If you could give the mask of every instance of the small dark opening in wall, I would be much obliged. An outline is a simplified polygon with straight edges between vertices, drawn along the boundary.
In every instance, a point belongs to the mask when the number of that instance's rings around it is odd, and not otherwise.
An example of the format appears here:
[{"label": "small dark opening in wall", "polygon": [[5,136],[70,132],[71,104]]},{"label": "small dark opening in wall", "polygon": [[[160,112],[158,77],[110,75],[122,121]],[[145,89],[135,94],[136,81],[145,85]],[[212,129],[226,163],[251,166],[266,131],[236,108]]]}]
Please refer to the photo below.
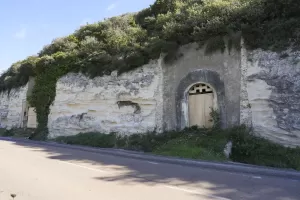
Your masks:
[{"label": "small dark opening in wall", "polygon": [[134,109],[135,107],[134,114],[140,114],[141,112],[141,108],[139,104],[137,103],[135,103],[131,101],[118,101],[117,103],[119,107],[120,108],[126,106],[132,106]]}]

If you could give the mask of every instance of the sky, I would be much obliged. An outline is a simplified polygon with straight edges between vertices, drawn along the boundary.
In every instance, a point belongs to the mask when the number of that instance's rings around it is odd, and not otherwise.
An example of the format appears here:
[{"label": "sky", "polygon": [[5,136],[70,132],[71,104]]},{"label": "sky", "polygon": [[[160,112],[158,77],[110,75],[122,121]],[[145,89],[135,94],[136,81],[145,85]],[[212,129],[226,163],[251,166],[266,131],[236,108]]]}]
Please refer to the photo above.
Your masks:
[{"label": "sky", "polygon": [[10,67],[12,63],[24,59],[29,56],[37,54],[44,46],[50,43],[54,38],[65,36],[72,33],[82,25],[95,22],[100,21],[106,18],[130,12],[136,12],[148,7],[156,0],[0,0],[0,72]]}]

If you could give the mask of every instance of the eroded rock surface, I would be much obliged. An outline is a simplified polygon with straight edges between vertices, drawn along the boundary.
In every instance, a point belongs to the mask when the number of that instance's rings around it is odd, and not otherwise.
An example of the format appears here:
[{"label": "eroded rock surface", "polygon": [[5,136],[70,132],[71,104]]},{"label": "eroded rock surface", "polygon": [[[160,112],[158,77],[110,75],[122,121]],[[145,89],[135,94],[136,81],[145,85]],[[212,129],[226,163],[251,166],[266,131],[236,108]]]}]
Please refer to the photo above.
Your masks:
[{"label": "eroded rock surface", "polygon": [[54,102],[50,109],[51,111],[48,119],[48,125],[50,137],[73,135],[80,133],[91,132],[95,131],[105,133],[115,132],[124,134],[139,133],[143,133],[156,130],[161,132],[162,124],[162,72],[159,60],[151,63],[133,71],[119,76],[114,71],[110,76],[98,77],[91,79],[81,74],[77,74],[71,73],[63,77],[58,81],[56,91],[56,97]]},{"label": "eroded rock surface", "polygon": [[300,146],[300,52],[294,52],[290,51],[278,53],[257,50],[248,53],[247,64],[247,69],[244,73],[246,84],[246,89],[248,96],[248,106],[251,111],[250,113],[253,127],[256,133],[278,143],[289,146]]}]

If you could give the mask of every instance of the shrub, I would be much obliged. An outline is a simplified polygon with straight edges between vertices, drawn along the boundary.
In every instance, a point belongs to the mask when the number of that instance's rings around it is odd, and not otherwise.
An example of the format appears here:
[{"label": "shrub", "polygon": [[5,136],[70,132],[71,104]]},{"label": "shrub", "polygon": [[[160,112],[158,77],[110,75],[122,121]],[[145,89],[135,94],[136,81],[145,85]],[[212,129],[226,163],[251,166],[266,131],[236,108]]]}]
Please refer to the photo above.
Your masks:
[{"label": "shrub", "polygon": [[274,167],[287,168],[291,168],[295,169],[300,170],[300,148],[290,148],[279,145],[272,142],[266,139],[252,135],[244,128],[240,128],[242,129],[237,129],[231,133],[231,139],[233,143],[231,158],[234,161],[251,164],[267,166]]},{"label": "shrub", "polygon": [[34,133],[34,129],[30,129],[16,128],[8,130],[3,128],[1,128],[0,131],[0,136],[5,137],[21,137],[25,138],[28,137]]},{"label": "shrub", "polygon": [[0,136],[3,137],[9,137],[13,136],[13,132],[5,129],[3,128],[1,128],[0,131]]},{"label": "shrub", "polygon": [[110,134],[90,133],[86,133],[84,134],[79,134],[74,136],[60,137],[56,138],[55,141],[68,144],[74,144],[88,146],[106,148],[112,148],[115,146],[116,140],[116,135],[114,134]]}]

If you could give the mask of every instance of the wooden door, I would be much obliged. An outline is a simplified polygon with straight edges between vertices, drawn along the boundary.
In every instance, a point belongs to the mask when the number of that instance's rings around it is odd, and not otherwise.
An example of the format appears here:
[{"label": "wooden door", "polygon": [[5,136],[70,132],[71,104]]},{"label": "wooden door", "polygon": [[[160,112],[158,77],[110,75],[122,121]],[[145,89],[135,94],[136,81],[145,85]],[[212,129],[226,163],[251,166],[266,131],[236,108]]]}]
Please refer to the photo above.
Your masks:
[{"label": "wooden door", "polygon": [[32,107],[30,107],[28,111],[28,117],[27,128],[37,128],[37,116],[34,108]]},{"label": "wooden door", "polygon": [[206,128],[212,127],[213,123],[210,116],[211,108],[213,108],[213,103],[214,95],[212,89],[208,86],[204,84],[198,84],[194,86],[193,86],[189,92],[189,99],[188,104],[189,102],[189,125],[192,126],[198,126],[201,128],[205,127]]}]

